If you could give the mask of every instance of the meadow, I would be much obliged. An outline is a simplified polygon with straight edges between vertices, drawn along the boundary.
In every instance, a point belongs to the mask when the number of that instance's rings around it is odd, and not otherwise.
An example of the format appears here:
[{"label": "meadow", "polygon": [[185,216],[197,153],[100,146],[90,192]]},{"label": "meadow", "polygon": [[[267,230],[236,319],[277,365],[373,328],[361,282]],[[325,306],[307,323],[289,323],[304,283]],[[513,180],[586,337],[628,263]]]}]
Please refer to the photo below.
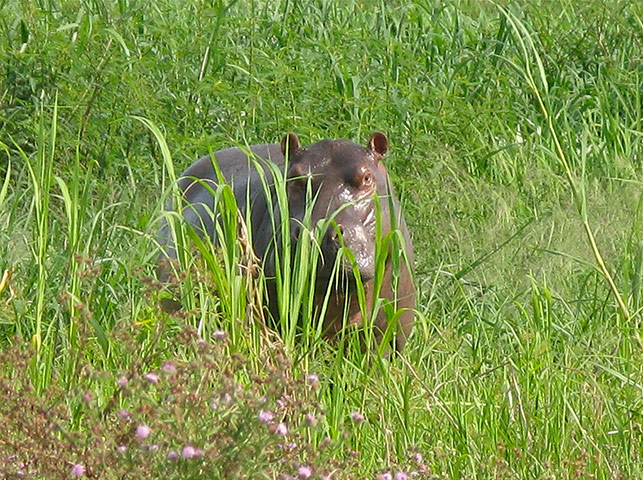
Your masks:
[{"label": "meadow", "polygon": [[[0,474],[5,478],[119,478],[396,479],[637,479],[643,476],[643,3],[620,0],[445,0],[379,1],[281,0],[0,0],[0,425]],[[324,138],[348,138],[364,145],[375,130],[386,132],[391,145],[385,163],[402,203],[413,241],[418,302],[415,330],[402,354],[388,358],[352,347],[350,334],[344,349],[328,343],[299,314],[310,307],[305,271],[292,271],[282,323],[273,331],[262,322],[262,277],[248,274],[254,260],[235,236],[234,204],[224,189],[220,192],[229,239],[224,249],[201,248],[201,259],[183,259],[184,277],[176,288],[189,293],[185,310],[170,316],[157,306],[166,289],[156,281],[157,233],[177,175],[200,155],[232,145],[278,142],[285,133],[296,132],[305,145]]]}]

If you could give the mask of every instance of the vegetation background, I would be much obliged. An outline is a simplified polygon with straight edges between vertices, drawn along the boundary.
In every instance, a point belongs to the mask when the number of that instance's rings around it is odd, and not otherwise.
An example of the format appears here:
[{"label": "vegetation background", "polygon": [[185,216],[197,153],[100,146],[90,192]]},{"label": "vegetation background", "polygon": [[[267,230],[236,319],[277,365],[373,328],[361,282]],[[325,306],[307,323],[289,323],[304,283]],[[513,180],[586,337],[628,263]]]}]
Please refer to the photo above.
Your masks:
[{"label": "vegetation background", "polygon": [[[624,478],[643,478],[643,344],[641,340],[643,301],[643,3],[619,0],[547,1],[398,1],[4,0],[0,2],[0,274],[8,271],[0,285],[0,342],[3,351],[1,417],[8,428],[0,434],[0,472],[37,478],[63,478],[71,474],[102,478],[279,478],[286,475],[343,478],[403,478],[414,473],[423,478]],[[247,284],[231,269],[190,276],[204,300],[182,317],[168,317],[157,310],[155,235],[173,175],[205,152],[234,144],[275,142],[292,130],[307,144],[322,138],[348,138],[364,144],[373,130],[386,131],[392,145],[386,163],[403,203],[415,246],[419,296],[417,327],[403,355],[390,361],[335,353],[316,337],[280,339],[253,323]],[[197,406],[239,390],[247,391],[246,400],[227,410],[223,426]],[[271,407],[300,437],[290,447],[274,440],[279,422],[255,417]],[[195,336],[225,343],[209,358]],[[144,421],[160,432],[151,445],[135,426]],[[316,411],[315,429],[294,417]],[[148,375],[163,370],[168,390]],[[121,424],[114,417],[124,407],[134,412]],[[211,277],[218,281],[220,296],[208,294]],[[192,443],[202,449],[199,455],[182,455]],[[119,377],[138,385],[127,392]]]}]

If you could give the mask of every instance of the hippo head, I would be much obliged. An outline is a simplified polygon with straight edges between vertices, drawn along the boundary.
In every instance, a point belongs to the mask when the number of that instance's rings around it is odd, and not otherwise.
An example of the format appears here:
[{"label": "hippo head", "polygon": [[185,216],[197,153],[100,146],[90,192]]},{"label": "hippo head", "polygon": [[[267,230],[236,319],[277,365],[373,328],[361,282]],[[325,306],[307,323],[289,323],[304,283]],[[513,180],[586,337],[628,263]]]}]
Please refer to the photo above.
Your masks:
[{"label": "hippo head", "polygon": [[[321,264],[316,275],[322,284],[329,279],[333,270],[339,249],[343,246],[351,251],[363,282],[370,280],[375,275],[375,252],[377,227],[376,198],[379,198],[381,231],[385,233],[391,229],[388,211],[388,198],[387,175],[382,160],[388,148],[388,141],[385,134],[376,131],[371,137],[366,148],[348,140],[324,140],[302,148],[296,135],[291,133],[282,138],[281,147],[284,156],[288,158],[287,189],[291,220],[291,233],[294,243],[298,240],[306,208],[307,198],[313,198],[315,202],[312,211],[312,225],[329,225],[321,241]],[[354,278],[352,262],[342,256],[341,271],[349,280]],[[307,197],[307,188],[312,187],[311,196]]]}]

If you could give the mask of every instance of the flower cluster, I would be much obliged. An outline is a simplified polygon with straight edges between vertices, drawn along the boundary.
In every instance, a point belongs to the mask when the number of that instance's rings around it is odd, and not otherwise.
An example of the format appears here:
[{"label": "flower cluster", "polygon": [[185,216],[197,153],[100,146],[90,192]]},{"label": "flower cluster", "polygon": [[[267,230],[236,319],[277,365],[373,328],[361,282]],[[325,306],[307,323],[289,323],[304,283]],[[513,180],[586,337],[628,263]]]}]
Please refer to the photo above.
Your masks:
[{"label": "flower cluster", "polygon": [[[0,443],[0,471],[19,476],[34,477],[53,475],[57,478],[94,478],[106,475],[110,478],[169,479],[191,478],[198,473],[199,478],[219,478],[223,470],[231,478],[337,479],[352,478],[373,478],[359,466],[359,455],[345,454],[341,445],[325,437],[322,428],[324,413],[317,401],[321,391],[321,378],[315,373],[295,371],[285,355],[276,352],[261,371],[245,358],[227,354],[227,333],[217,330],[208,341],[199,338],[194,331],[186,329],[177,336],[176,345],[184,352],[192,352],[191,360],[180,360],[188,354],[169,359],[153,358],[112,374],[85,368],[80,370],[78,393],[64,393],[52,386],[41,397],[34,393],[27,378],[29,353],[5,353],[6,374],[0,373],[0,389],[8,393],[0,411],[0,420],[8,429]],[[347,416],[346,428],[359,428],[366,420],[363,413],[356,411]],[[69,412],[81,412],[74,421]],[[11,375],[24,375],[19,382]],[[394,480],[405,480],[397,474]]]}]

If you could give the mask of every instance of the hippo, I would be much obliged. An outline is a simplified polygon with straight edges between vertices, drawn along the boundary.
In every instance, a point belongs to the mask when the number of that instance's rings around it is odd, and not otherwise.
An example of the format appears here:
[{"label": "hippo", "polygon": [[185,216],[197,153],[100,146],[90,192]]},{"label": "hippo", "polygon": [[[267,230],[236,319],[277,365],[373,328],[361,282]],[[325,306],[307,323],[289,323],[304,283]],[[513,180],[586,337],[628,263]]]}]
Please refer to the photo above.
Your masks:
[{"label": "hippo", "polygon": [[[229,148],[214,152],[213,156],[223,177],[232,188],[239,208],[251,225],[253,253],[262,261],[266,278],[274,278],[276,239],[282,217],[274,190],[274,180],[269,164],[285,173],[291,238],[294,245],[298,241],[302,230],[302,221],[312,198],[312,228],[323,220],[328,227],[319,243],[320,261],[316,274],[315,305],[321,306],[328,288],[332,289],[323,320],[324,334],[331,339],[341,331],[346,314],[348,324],[363,325],[362,313],[356,295],[352,295],[356,268],[364,285],[368,309],[373,307],[376,266],[376,243],[378,234],[382,238],[392,230],[392,221],[404,241],[389,243],[403,250],[396,269],[390,251],[386,261],[382,285],[378,297],[391,300],[400,311],[394,338],[394,348],[401,352],[412,329],[415,304],[415,288],[410,268],[413,264],[413,249],[408,229],[382,160],[388,149],[388,140],[385,134],[375,131],[365,147],[348,140],[322,140],[308,146],[302,146],[296,133],[285,134],[280,144],[251,145],[249,149]],[[205,155],[183,171],[178,183],[187,207],[181,212],[186,222],[201,236],[209,235],[214,242],[216,229],[212,214],[214,203],[212,188],[219,183],[211,155]],[[177,258],[169,227],[164,219],[160,234],[163,249],[162,258]],[[340,258],[340,272],[347,280],[343,289],[335,282],[330,284],[338,253],[342,246],[351,251],[353,260],[344,255]],[[380,309],[373,323],[375,340],[380,343],[388,326],[384,309]],[[273,280],[267,284],[268,306],[273,318],[279,317]],[[265,184],[269,184],[272,194],[266,195]],[[256,161],[251,161],[245,152],[251,152]]]}]

